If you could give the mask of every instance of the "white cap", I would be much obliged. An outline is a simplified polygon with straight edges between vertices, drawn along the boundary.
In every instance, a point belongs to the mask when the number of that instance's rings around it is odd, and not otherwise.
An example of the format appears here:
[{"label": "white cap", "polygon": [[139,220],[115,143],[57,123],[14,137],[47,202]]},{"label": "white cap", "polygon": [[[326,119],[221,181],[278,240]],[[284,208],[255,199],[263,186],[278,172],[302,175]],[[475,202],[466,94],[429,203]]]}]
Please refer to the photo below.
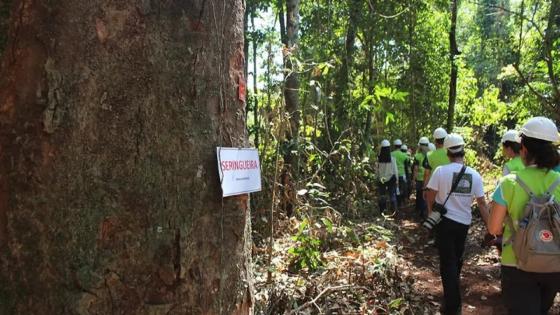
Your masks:
[{"label": "white cap", "polygon": [[381,147],[390,147],[390,142],[387,140],[385,139],[381,141]]},{"label": "white cap", "polygon": [[515,142],[520,142],[520,140],[518,132],[515,130],[508,130],[503,136],[501,140],[501,142],[502,144],[506,142],[506,141]]},{"label": "white cap", "polygon": [[558,130],[555,124],[549,119],[545,117],[533,117],[526,122],[521,129],[519,133],[521,135],[551,142],[556,142],[560,141],[560,135],[558,134]]},{"label": "white cap", "polygon": [[429,139],[426,137],[421,137],[419,140],[418,144],[421,145],[429,145]]},{"label": "white cap", "polygon": [[433,143],[429,143],[428,145],[429,151],[435,151],[436,149],[435,145]]},{"label": "white cap", "polygon": [[403,144],[401,147],[401,151],[405,151],[409,149],[408,148],[406,144]]},{"label": "white cap", "polygon": [[402,141],[399,139],[395,139],[397,140],[394,140],[393,144],[396,146],[400,146],[402,145]]},{"label": "white cap", "polygon": [[453,153],[457,153],[462,151],[464,147],[465,143],[462,137],[458,134],[452,133],[452,134],[447,135],[444,141],[444,148]]},{"label": "white cap", "polygon": [[435,129],[434,133],[433,134],[433,138],[436,139],[441,139],[445,138],[448,134],[445,129],[444,129],[440,127],[440,128]]}]

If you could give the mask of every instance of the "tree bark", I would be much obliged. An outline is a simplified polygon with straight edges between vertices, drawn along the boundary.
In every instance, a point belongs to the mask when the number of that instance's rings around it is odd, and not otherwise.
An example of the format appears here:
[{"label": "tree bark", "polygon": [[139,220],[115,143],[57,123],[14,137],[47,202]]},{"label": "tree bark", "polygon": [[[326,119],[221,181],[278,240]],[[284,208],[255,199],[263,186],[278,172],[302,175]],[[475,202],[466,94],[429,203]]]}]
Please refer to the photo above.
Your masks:
[{"label": "tree bark", "polygon": [[337,82],[337,89],[334,100],[336,108],[336,113],[339,131],[342,132],[348,126],[348,112],[346,108],[348,106],[345,102],[348,91],[349,77],[354,61],[355,42],[357,29],[357,25],[359,24],[360,12],[362,1],[358,0],[348,0],[349,11],[348,22],[345,45],[345,53],[339,73],[339,76]]},{"label": "tree bark", "polygon": [[460,53],[459,53],[456,40],[457,9],[457,0],[452,0],[451,5],[451,23],[449,35],[450,41],[450,58],[451,72],[450,77],[449,96],[448,111],[447,124],[447,128],[448,132],[452,132],[454,125],[454,117],[456,98],[457,88],[457,84],[458,68],[455,59]]},{"label": "tree bark", "polygon": [[[286,132],[284,146],[284,166],[281,177],[283,192],[282,204],[284,209],[288,216],[292,215],[294,206],[295,196],[294,180],[297,167],[297,156],[292,152],[297,150],[298,135],[300,122],[299,101],[299,79],[296,66],[292,59],[297,58],[299,23],[299,0],[286,0],[286,7],[285,32],[281,36],[284,46],[284,66],[285,70],[284,97],[286,110],[289,116],[289,127]],[[283,14],[279,20],[284,19]],[[281,34],[282,32],[282,21],[281,23]]]},{"label": "tree bark", "polygon": [[[258,90],[258,77],[257,58],[257,54],[259,39],[256,35],[257,30],[256,29],[254,17],[256,13],[253,11],[251,16],[252,28],[254,34],[252,44],[253,52],[252,50],[253,60],[253,101],[254,107],[253,105],[254,130],[254,139],[255,147],[258,148],[259,146],[260,124],[259,121],[259,113]],[[254,6],[252,9],[255,10]]]},{"label": "tree bark", "polygon": [[411,131],[415,142],[419,138],[418,134],[417,117],[417,111],[416,88],[416,74],[415,72],[417,67],[416,56],[416,51],[413,49],[416,45],[415,39],[416,27],[416,16],[415,3],[412,1],[409,2],[410,9],[409,24],[408,28],[409,34],[408,70],[409,72],[409,98],[412,111],[411,124]]},{"label": "tree bark", "polygon": [[12,0],[0,0],[0,56],[1,56],[3,52],[6,45],[7,39],[7,34],[9,23],[9,18],[10,8],[12,4]]},{"label": "tree bark", "polygon": [[290,58],[286,58],[286,67],[289,72],[286,75],[284,92],[286,104],[286,109],[290,116],[291,139],[297,139],[300,121],[299,104],[299,82],[298,69],[295,68],[295,64],[292,62],[292,58],[297,58],[297,53],[299,37],[298,35],[299,29],[299,0],[287,0],[287,15],[286,24],[287,48],[290,52]]},{"label": "tree bark", "polygon": [[8,45],[2,60],[0,82],[0,314],[252,314],[252,293],[250,255],[250,219],[247,195],[222,199],[216,160],[216,146],[247,146],[243,103],[237,96],[239,80],[244,80],[243,1],[128,1],[88,0],[31,1],[15,0]]}]

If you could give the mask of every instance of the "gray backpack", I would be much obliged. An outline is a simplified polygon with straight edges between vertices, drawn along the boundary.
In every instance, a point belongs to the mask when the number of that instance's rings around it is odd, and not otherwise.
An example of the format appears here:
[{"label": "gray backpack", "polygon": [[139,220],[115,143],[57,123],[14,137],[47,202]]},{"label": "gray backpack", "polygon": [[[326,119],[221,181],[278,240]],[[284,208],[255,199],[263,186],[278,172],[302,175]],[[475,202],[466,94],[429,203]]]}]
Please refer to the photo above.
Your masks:
[{"label": "gray backpack", "polygon": [[523,215],[515,228],[512,218],[508,215],[506,221],[512,233],[512,237],[503,244],[512,244],[513,250],[517,259],[517,268],[524,271],[530,272],[543,273],[560,272],[560,204],[554,198],[554,192],[560,183],[560,178],[555,181],[543,195],[535,195],[525,183],[516,175],[516,181],[529,194],[529,200],[525,206]]}]

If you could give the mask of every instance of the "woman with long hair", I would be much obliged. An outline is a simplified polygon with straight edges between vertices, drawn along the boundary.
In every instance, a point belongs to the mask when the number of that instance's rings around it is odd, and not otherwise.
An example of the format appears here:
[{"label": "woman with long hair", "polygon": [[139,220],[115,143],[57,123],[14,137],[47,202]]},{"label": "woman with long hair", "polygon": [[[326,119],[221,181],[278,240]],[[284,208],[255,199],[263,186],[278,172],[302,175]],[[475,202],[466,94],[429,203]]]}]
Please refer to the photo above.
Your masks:
[{"label": "woman with long hair", "polygon": [[[493,204],[488,225],[489,234],[500,234],[504,228],[503,243],[503,249],[501,254],[502,294],[509,315],[534,315],[547,314],[553,303],[555,296],[560,290],[560,273],[549,270],[560,266],[548,266],[546,270],[533,270],[529,272],[520,264],[512,245],[512,236],[519,232],[522,227],[531,224],[527,219],[531,216],[526,213],[525,207],[532,205],[527,203],[535,196],[549,196],[548,201],[555,200],[560,200],[560,188],[557,184],[560,179],[560,174],[550,170],[559,164],[559,155],[554,144],[560,140],[556,126],[550,119],[543,117],[534,117],[527,121],[520,131],[520,155],[524,164],[525,168],[502,178],[492,197]],[[541,230],[541,237],[548,237],[542,240],[548,242],[548,246],[558,244],[558,235],[549,231],[545,235]],[[522,243],[515,243],[517,248]]]},{"label": "woman with long hair", "polygon": [[396,189],[398,186],[398,171],[395,158],[391,156],[390,142],[384,139],[381,143],[381,147],[376,166],[376,170],[378,191],[379,198],[378,196],[379,209],[382,214],[386,210],[387,206],[387,198],[395,212],[397,208],[397,196]]}]

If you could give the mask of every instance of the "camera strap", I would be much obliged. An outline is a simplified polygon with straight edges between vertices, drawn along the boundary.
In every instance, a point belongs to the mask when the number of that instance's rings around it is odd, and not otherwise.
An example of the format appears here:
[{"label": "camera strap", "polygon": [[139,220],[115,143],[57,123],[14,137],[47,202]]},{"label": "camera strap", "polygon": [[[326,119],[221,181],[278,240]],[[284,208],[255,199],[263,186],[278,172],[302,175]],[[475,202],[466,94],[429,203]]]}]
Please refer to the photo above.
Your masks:
[{"label": "camera strap", "polygon": [[446,206],[445,205],[453,191],[457,188],[458,184],[460,181],[466,170],[466,166],[464,165],[463,165],[456,179],[453,183],[450,191],[447,196],[447,197],[442,205],[442,206]]}]

